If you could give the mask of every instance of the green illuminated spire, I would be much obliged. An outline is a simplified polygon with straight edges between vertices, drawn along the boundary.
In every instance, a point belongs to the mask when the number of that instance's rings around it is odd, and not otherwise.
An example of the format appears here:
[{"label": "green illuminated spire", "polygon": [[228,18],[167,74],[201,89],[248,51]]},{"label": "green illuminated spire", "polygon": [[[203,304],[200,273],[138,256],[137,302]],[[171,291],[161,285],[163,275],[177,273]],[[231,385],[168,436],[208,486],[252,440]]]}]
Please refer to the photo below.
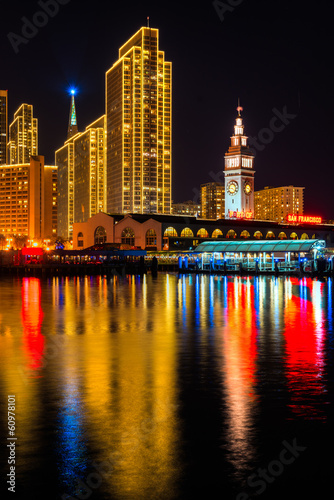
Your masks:
[{"label": "green illuminated spire", "polygon": [[68,139],[77,133],[78,133],[77,120],[76,115],[75,100],[74,98],[75,92],[73,89],[71,92],[71,104],[70,111],[68,128],[68,132],[67,137]]}]

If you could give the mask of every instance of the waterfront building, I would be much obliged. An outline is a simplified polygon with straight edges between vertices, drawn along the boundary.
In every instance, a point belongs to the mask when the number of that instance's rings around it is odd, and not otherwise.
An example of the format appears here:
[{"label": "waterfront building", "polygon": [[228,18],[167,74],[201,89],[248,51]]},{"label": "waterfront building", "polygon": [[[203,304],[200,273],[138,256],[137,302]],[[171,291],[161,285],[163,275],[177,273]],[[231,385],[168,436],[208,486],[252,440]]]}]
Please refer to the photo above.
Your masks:
[{"label": "waterfront building", "polygon": [[0,234],[7,236],[16,235],[23,236],[27,236],[31,239],[50,239],[57,235],[57,167],[44,165],[44,156],[30,156],[30,163],[23,163],[0,166]]},{"label": "waterfront building", "polygon": [[8,94],[7,90],[0,90],[0,165],[7,164],[8,160],[7,159],[7,154],[8,132]]},{"label": "waterfront building", "polygon": [[291,185],[290,186],[274,187],[268,186],[261,190],[255,192],[255,218],[258,220],[268,220],[272,221],[283,222],[287,220],[287,216],[290,214],[302,215],[304,212],[304,187],[295,187]]},{"label": "waterfront building", "polygon": [[210,240],[217,243],[223,240],[227,241],[258,240],[260,245],[261,240],[297,240],[324,239],[328,248],[334,248],[334,226],[326,224],[305,222],[301,223],[288,223],[284,224],[270,221],[242,220],[223,219],[211,220],[198,219],[193,216],[167,215],[157,214],[108,214],[102,212],[93,216],[83,223],[74,223],[73,232],[73,249],[84,249],[97,244],[109,243],[119,245],[133,246],[148,250],[171,250],[176,251],[194,249],[202,241]]},{"label": "waterfront building", "polygon": [[172,214],[175,215],[186,215],[199,216],[201,211],[201,207],[200,204],[196,204],[194,201],[190,200],[180,203],[172,203]]},{"label": "waterfront building", "polygon": [[209,182],[200,186],[201,206],[201,219],[219,219],[224,218],[225,210],[225,191],[224,187],[221,183],[217,182]]},{"label": "waterfront building", "polygon": [[9,128],[9,135],[8,152],[9,164],[21,164],[30,162],[30,156],[38,156],[38,120],[33,115],[33,106],[28,104],[22,104],[14,114],[14,119]]},{"label": "waterfront building", "polygon": [[225,156],[225,217],[228,219],[250,219],[254,218],[254,156],[248,145],[248,137],[244,135],[244,127],[241,112],[244,109],[239,105],[237,109],[238,114],[234,128],[234,134],[231,138],[231,144]]},{"label": "waterfront building", "polygon": [[106,73],[106,118],[107,140],[107,211],[111,213],[162,213],[167,214],[171,213],[172,129],[172,64],[166,61],[164,53],[159,47],[159,30],[142,26],[119,50],[119,58]]}]

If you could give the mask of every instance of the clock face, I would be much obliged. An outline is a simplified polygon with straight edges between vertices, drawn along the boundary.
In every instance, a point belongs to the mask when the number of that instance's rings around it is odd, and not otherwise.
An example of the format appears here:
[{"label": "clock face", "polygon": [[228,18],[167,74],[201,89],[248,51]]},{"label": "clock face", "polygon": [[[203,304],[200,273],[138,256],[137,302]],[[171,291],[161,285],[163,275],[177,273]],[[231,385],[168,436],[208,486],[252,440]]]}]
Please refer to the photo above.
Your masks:
[{"label": "clock face", "polygon": [[227,186],[227,189],[230,195],[235,195],[238,191],[239,187],[237,182],[235,181],[230,181]]},{"label": "clock face", "polygon": [[246,181],[244,185],[244,190],[245,194],[249,195],[250,193],[251,195],[252,190],[252,186],[250,182],[248,181]]}]

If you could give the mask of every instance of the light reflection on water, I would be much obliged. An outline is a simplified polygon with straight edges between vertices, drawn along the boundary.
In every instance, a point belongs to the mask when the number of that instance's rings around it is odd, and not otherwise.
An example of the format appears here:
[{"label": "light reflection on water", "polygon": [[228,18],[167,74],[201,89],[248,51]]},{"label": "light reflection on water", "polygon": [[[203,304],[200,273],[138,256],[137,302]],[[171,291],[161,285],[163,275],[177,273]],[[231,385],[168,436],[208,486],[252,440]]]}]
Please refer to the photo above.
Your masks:
[{"label": "light reflection on water", "polygon": [[[332,281],[323,282],[309,279],[256,277],[184,276],[161,274],[156,280],[150,276],[106,279],[102,277],[60,278],[44,281],[34,278],[3,280],[0,289],[0,345],[1,405],[6,405],[7,394],[16,394],[17,436],[20,442],[18,461],[18,478],[25,488],[31,487],[36,478],[31,470],[42,470],[41,490],[51,483],[56,498],[66,493],[74,495],[79,481],[82,496],[86,488],[95,492],[97,498],[133,499],[184,498],[210,478],[236,491],[264,457],[264,411],[275,414],[279,424],[309,420],[327,423],[329,401],[326,358],[328,347],[333,343]],[[53,454],[45,456],[46,450],[53,450]]]}]

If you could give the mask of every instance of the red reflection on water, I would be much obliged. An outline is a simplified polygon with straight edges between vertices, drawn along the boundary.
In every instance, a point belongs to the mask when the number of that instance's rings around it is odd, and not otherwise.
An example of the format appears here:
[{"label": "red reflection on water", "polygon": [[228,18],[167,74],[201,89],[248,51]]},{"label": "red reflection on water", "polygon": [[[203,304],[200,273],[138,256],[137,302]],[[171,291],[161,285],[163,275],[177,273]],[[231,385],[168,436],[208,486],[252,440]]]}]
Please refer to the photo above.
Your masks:
[{"label": "red reflection on water", "polygon": [[[227,314],[226,318],[228,327],[226,333],[233,353],[234,367],[238,372],[244,385],[243,388],[248,387],[248,395],[254,397],[255,376],[256,368],[257,346],[257,335],[256,316],[254,313],[254,286],[250,284],[229,282],[227,286]],[[240,317],[244,318],[240,325]]]},{"label": "red reflection on water", "polygon": [[237,282],[228,282],[227,287],[225,314],[225,326],[223,332],[223,348],[222,352],[223,358],[222,372],[224,377],[224,390],[226,399],[228,436],[227,448],[230,453],[230,461],[234,465],[237,475],[243,476],[249,464],[254,458],[255,450],[253,430],[253,419],[254,411],[257,405],[257,396],[255,386],[256,379],[257,337],[256,316],[254,312],[254,286],[249,283]]},{"label": "red reflection on water", "polygon": [[23,343],[25,352],[29,360],[27,367],[34,370],[38,369],[41,365],[44,348],[44,337],[41,333],[41,326],[43,319],[43,312],[41,306],[41,293],[40,280],[36,278],[24,278],[22,285],[22,306],[21,315],[23,326]]},{"label": "red reflection on water", "polygon": [[[321,306],[321,300],[323,292],[323,283],[308,280],[304,280],[300,287],[300,296],[293,295],[286,303],[285,312],[285,326],[287,377],[291,400],[291,408],[294,413],[304,417],[323,418],[322,403],[320,396],[324,391],[323,371],[324,361],[323,345],[325,332],[324,327],[324,315]],[[306,297],[312,297],[312,301]]]}]

